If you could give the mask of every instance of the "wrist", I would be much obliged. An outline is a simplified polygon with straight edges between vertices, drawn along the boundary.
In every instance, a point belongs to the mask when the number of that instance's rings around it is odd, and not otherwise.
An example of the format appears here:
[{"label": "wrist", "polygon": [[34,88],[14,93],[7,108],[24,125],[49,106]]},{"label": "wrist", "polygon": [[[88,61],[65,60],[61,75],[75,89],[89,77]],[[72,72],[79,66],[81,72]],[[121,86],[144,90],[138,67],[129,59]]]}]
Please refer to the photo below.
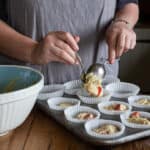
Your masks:
[{"label": "wrist", "polygon": [[122,23],[126,25],[128,29],[133,29],[133,25],[126,19],[120,18],[116,18],[112,20],[112,24],[118,23]]},{"label": "wrist", "polygon": [[36,64],[37,63],[36,58],[36,53],[35,52],[38,46],[38,42],[34,42],[30,48],[30,53],[29,57],[30,55],[29,62],[32,64]]}]

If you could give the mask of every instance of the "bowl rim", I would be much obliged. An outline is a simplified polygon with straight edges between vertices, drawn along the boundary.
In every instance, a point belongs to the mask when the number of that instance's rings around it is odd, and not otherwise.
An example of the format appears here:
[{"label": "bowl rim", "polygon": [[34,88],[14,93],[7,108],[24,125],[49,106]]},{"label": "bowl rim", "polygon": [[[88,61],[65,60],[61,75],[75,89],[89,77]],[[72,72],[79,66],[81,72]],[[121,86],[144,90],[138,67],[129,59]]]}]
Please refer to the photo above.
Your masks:
[{"label": "bowl rim", "polygon": [[[13,99],[11,98],[15,96],[17,97],[16,100],[19,99],[20,99],[26,96],[27,95],[31,95],[33,90],[36,89],[37,91],[37,89],[41,90],[44,85],[44,75],[39,71],[33,68],[27,66],[13,65],[0,65],[0,69],[2,67],[15,68],[19,68],[29,70],[34,72],[38,74],[40,77],[39,81],[38,81],[32,85],[31,85],[26,88],[21,89],[13,91],[12,91],[5,93],[0,93],[0,104],[6,103],[7,102],[3,102],[2,103],[3,99],[8,99],[6,100],[11,99]],[[25,94],[22,94],[22,95],[18,93],[22,93],[20,92],[25,92]],[[21,96],[20,98],[19,96]]]}]

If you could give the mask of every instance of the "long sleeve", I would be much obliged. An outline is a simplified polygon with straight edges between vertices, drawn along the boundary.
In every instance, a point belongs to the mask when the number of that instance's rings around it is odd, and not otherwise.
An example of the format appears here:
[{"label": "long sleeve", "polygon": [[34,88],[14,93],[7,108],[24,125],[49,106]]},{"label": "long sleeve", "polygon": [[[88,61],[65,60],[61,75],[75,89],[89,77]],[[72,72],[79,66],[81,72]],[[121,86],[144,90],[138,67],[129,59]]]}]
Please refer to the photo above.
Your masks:
[{"label": "long sleeve", "polygon": [[0,19],[5,20],[3,21],[7,21],[7,17],[6,6],[6,0],[0,0]]},{"label": "long sleeve", "polygon": [[124,6],[129,3],[134,3],[138,4],[138,0],[118,0],[117,9],[120,9]]}]

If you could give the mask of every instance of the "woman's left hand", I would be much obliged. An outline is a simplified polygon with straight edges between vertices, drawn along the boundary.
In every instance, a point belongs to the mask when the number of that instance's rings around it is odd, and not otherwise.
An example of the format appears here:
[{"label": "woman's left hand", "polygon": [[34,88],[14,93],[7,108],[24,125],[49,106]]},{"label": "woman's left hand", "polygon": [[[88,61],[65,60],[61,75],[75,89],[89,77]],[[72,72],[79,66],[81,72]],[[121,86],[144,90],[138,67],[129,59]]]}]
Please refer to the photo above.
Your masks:
[{"label": "woman's left hand", "polygon": [[126,52],[130,49],[134,49],[136,45],[136,35],[134,31],[128,27],[128,25],[123,22],[118,22],[120,21],[116,22],[115,22],[111,24],[107,30],[106,35],[106,39],[108,44],[109,50],[109,61],[111,64],[114,63],[115,59],[120,57],[122,54]]}]

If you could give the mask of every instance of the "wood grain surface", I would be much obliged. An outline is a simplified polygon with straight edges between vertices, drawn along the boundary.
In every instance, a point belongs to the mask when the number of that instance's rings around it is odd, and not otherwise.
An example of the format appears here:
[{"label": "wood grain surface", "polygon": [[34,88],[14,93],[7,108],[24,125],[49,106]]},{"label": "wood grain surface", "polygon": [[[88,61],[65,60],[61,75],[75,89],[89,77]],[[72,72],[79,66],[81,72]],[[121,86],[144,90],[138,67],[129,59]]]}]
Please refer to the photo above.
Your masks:
[{"label": "wood grain surface", "polygon": [[2,137],[0,137],[0,150],[150,150],[150,138],[143,139],[128,143],[112,147],[111,146],[103,147],[96,147],[86,143],[77,137],[73,135],[62,126],[60,125],[55,121],[40,110],[36,107],[32,112],[26,121],[24,122],[22,126],[11,132],[7,135]]}]

